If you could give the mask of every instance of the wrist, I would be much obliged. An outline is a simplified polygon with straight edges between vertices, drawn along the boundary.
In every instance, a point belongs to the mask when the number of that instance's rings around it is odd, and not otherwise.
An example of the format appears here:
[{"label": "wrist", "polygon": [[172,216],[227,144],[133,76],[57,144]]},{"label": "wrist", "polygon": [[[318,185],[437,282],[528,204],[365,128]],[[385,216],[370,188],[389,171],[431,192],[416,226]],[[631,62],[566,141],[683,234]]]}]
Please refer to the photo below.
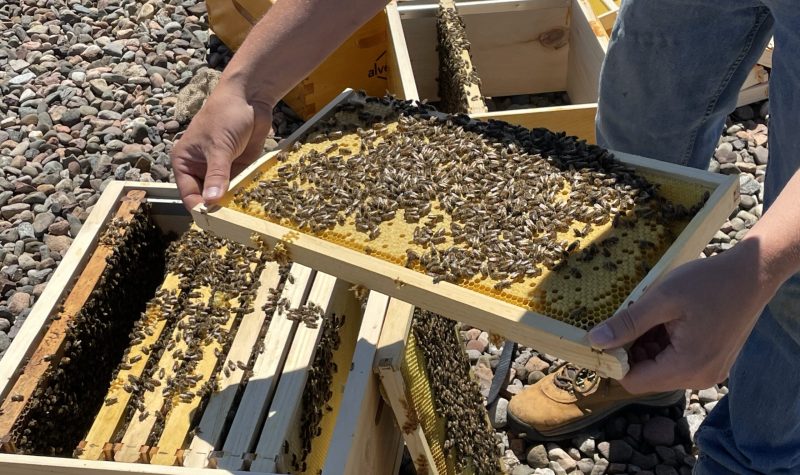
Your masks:
[{"label": "wrist", "polygon": [[739,258],[741,264],[740,269],[744,272],[755,272],[759,287],[766,293],[765,297],[770,298],[787,279],[797,272],[797,259],[790,255],[792,250],[783,248],[780,242],[776,242],[768,236],[758,232],[758,228],[754,228],[732,249]]},{"label": "wrist", "polygon": [[229,94],[237,95],[252,105],[258,104],[271,110],[281,98],[273,94],[270,94],[267,85],[263,84],[257,84],[253,77],[256,70],[241,69],[234,65],[232,61],[226,69],[217,87]]}]

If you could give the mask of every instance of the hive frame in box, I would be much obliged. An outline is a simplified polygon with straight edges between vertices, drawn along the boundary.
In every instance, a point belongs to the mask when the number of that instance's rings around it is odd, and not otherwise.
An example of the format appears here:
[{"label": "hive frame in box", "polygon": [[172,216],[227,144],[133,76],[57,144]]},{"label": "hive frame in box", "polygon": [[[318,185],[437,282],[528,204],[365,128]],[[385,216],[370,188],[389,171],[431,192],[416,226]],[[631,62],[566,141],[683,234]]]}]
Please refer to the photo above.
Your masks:
[{"label": "hive frame in box", "polygon": [[[585,330],[448,282],[432,283],[432,278],[424,274],[289,228],[224,207],[209,209],[199,205],[192,210],[196,223],[201,227],[243,244],[253,245],[253,233],[260,235],[271,247],[282,241],[295,262],[308,264],[320,271],[332,274],[347,281],[413,304],[427,310],[503,336],[511,336],[519,343],[557,356],[580,366],[598,371],[602,375],[619,379],[628,371],[627,355],[624,349],[598,351],[590,346]],[[735,178],[626,154],[615,154],[621,162],[648,174],[692,182],[700,186],[713,189],[706,203],[671,245],[659,261],[632,291],[622,304],[627,305],[638,298],[654,281],[673,268],[697,256],[738,202],[738,182]],[[231,191],[256,179],[262,167],[270,165],[278,153],[288,147],[354,92],[347,90],[283,142],[279,149],[264,156],[246,169],[231,184]]]},{"label": "hive frame in box", "polygon": [[[567,90],[574,104],[596,102],[600,67],[607,48],[608,38],[586,0],[478,0],[455,2],[459,12],[466,24],[467,36],[471,43],[472,60],[482,81],[481,89],[485,95],[491,97]],[[438,6],[434,1],[423,4],[404,4],[398,7],[405,40],[418,92],[422,98],[437,99],[436,76],[438,72],[436,52],[435,17]],[[569,47],[561,40],[563,32],[567,34]],[[519,23],[519,27],[513,26],[509,22]]]},{"label": "hive frame in box", "polygon": [[[455,2],[460,11],[468,20],[480,22],[481,38],[494,36],[500,44],[484,53],[487,58],[505,58],[501,68],[491,63],[487,72],[477,64],[479,77],[488,77],[487,83],[504,70],[510,76],[499,90],[488,89],[494,95],[528,92],[539,89],[555,89],[568,90],[566,68],[575,68],[571,86],[576,99],[574,105],[472,113],[470,117],[483,121],[495,119],[530,128],[542,127],[555,131],[563,131],[592,143],[596,142],[594,122],[597,108],[596,101],[597,82],[608,39],[591,26],[596,19],[591,9],[583,1],[557,0],[484,0]],[[417,66],[419,75],[415,76],[407,41],[415,51],[432,41],[436,42],[434,20],[437,4],[427,2],[404,2],[396,9],[399,14],[396,21],[389,23],[390,42],[397,51],[405,50],[404,61],[399,63],[400,71],[417,93],[416,97],[434,99],[436,91],[435,86],[429,83],[435,67],[436,56],[433,46],[421,58],[417,52],[413,65]],[[509,35],[520,35],[509,28],[499,29],[502,21],[495,23],[485,18],[495,14],[521,14],[530,16],[528,24],[532,31],[541,33],[551,26],[561,25],[570,7],[576,28],[570,28],[571,41],[580,46],[572,49],[572,54],[537,47],[537,42],[526,37],[504,39]],[[532,85],[525,84],[532,71],[545,71],[548,76]],[[483,55],[479,47],[473,44],[473,63],[475,55]],[[528,56],[520,57],[520,52],[529,51]],[[421,83],[422,90],[418,90],[417,82]]]},{"label": "hive frame in box", "polygon": [[[363,321],[369,323],[361,328],[344,390],[346,395],[334,428],[335,433],[350,436],[334,440],[325,458],[324,472],[334,474],[357,473],[396,473],[401,452],[400,436],[387,412],[382,410],[383,403],[377,390],[377,380],[371,373],[379,333],[382,327],[384,313],[378,304],[368,305]],[[6,396],[15,378],[15,374],[38,344],[45,332],[49,316],[71,289],[98,244],[99,239],[118,207],[122,197],[132,190],[144,190],[153,208],[152,215],[158,227],[165,232],[181,232],[187,229],[192,221],[182,206],[176,186],[169,184],[113,181],[108,185],[40,297],[37,301],[23,327],[0,362],[0,395]],[[0,473],[13,473],[17,475],[75,475],[79,474],[100,475],[115,475],[129,473],[160,475],[209,475],[269,473],[182,466],[170,466],[0,453]],[[388,299],[372,292],[370,299]],[[190,449],[187,459],[193,454]]]}]

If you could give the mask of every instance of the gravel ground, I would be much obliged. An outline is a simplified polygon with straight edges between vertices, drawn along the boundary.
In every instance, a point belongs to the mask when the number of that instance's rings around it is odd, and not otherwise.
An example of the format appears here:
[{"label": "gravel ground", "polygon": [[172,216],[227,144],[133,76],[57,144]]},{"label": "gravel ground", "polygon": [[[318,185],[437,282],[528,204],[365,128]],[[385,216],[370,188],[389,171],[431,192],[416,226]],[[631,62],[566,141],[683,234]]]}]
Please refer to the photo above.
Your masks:
[{"label": "gravel ground", "polygon": [[[200,0],[145,2],[130,0],[69,1],[59,0],[25,0],[0,3],[0,245],[0,357],[7,349],[107,183],[112,180],[172,181],[168,151],[187,125],[175,119],[176,93],[205,67],[220,69],[228,62],[231,53],[214,37],[209,37],[205,5]],[[697,392],[688,391],[686,409],[627,410],[609,420],[600,429],[558,444],[529,444],[502,430],[505,424],[503,406],[491,416],[506,458],[514,474],[609,473],[688,473],[694,460],[691,436],[707,413],[728,390],[722,385]],[[738,109],[728,122],[710,169],[716,172],[740,175],[742,204],[703,252],[706,256],[726,250],[740,240],[761,214],[762,184],[768,157],[766,119],[767,103]],[[561,361],[522,347],[515,356],[514,374],[504,395],[506,400],[556,367]],[[480,331],[465,332],[479,377],[489,380],[499,352]],[[277,136],[286,136],[298,126],[297,118],[283,104],[276,107],[274,128]],[[504,98],[498,108],[527,107],[535,98]]]},{"label": "gravel ground", "polygon": [[[0,204],[0,357],[17,332],[109,180],[172,181],[169,153],[174,141],[187,126],[174,118],[177,92],[194,76],[208,66],[222,68],[231,54],[215,37],[209,38],[205,3],[199,0],[146,2],[131,0],[67,1],[26,0],[0,3]],[[275,112],[275,129],[280,136],[290,133],[296,126],[291,113],[281,105]]]}]

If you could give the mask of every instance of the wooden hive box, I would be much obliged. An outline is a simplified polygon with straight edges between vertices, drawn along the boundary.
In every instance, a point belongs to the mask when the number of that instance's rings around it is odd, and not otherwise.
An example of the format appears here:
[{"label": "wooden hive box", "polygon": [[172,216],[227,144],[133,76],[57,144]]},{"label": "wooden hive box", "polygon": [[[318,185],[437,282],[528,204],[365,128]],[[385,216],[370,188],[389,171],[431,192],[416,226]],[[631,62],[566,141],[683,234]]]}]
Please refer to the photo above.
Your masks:
[{"label": "wooden hive box", "polygon": [[[470,116],[482,120],[497,119],[529,128],[542,127],[580,137],[591,143],[595,142],[594,123],[600,67],[608,44],[608,37],[586,0],[501,0],[492,2],[474,1],[455,2],[456,6],[465,24],[473,64],[481,81],[481,90],[484,96],[493,97],[563,91],[569,94],[573,105],[477,113]],[[407,49],[413,76],[420,99],[438,100],[438,58],[436,48],[436,16],[438,5],[434,2],[402,2],[398,9],[401,21],[402,34],[393,33],[392,38],[404,39],[404,45],[396,45],[395,50]]]},{"label": "wooden hive box", "polygon": [[[311,234],[299,231],[298,225],[282,219],[281,224],[258,217],[252,206],[247,214],[237,208],[233,196],[257,186],[262,173],[279,173],[279,150],[262,157],[232,182],[231,190],[221,206],[208,210],[201,205],[192,211],[198,226],[241,243],[252,243],[253,233],[259,234],[271,247],[282,242],[294,261],[401,300],[430,311],[503,336],[612,377],[621,378],[628,369],[625,351],[600,352],[590,348],[585,331],[593,325],[584,321],[584,311],[573,313],[591,302],[580,301],[589,289],[561,290],[561,280],[580,279],[581,274],[554,264],[553,271],[538,284],[525,280],[507,292],[492,278],[485,283],[477,277],[465,286],[439,281],[419,270],[401,265],[406,258],[391,253],[409,247],[402,238],[413,229],[395,219],[389,222],[397,227],[384,229],[385,237],[373,244],[360,234],[348,231]],[[666,198],[690,208],[706,195],[705,204],[696,210],[688,222],[657,254],[639,262],[634,256],[650,251],[624,250],[637,268],[636,276],[614,275],[612,264],[607,285],[598,267],[592,272],[588,263],[588,280],[579,281],[598,288],[592,312],[594,323],[612,314],[619,305],[626,305],[640,296],[650,284],[672,268],[697,256],[738,202],[738,188],[736,179],[630,155],[616,154],[619,161],[658,186]],[[331,127],[340,105],[343,114],[365,100],[353,91],[346,91],[283,143],[284,157],[289,155],[296,142],[318,124]],[[596,255],[596,246],[605,242],[606,233],[599,228],[583,244],[574,243],[567,252]],[[634,233],[631,237],[624,231],[614,231],[644,249],[653,244]],[[550,293],[560,307],[549,297],[540,296],[546,282],[553,287]],[[321,150],[329,146],[324,143],[308,145],[308,149]],[[653,267],[639,265],[653,258]],[[580,328],[567,321],[582,321]],[[581,259],[566,258],[574,265]],[[625,284],[613,283],[616,279],[625,279]],[[553,316],[545,316],[541,312],[553,312]],[[358,133],[369,133],[369,127]]]},{"label": "wooden hive box", "polygon": [[[170,475],[234,473],[288,473],[292,470],[290,454],[302,452],[296,429],[307,408],[298,395],[304,391],[324,325],[314,328],[289,317],[292,311],[314,303],[321,314],[346,316],[338,333],[341,342],[328,354],[339,368],[331,373],[329,407],[318,416],[319,434],[311,438],[310,452],[306,461],[309,471],[335,474],[358,473],[396,473],[402,444],[390,411],[384,410],[372,368],[388,296],[356,294],[348,283],[294,263],[280,295],[286,304],[275,311],[265,333],[258,333],[265,316],[262,306],[280,278],[276,262],[265,263],[253,306],[243,317],[224,357],[232,361],[253,359],[252,375],[244,391],[237,390],[243,371],[227,372],[211,395],[199,419],[196,434],[186,433],[190,418],[179,419],[179,405],[171,409],[158,440],[150,445],[112,444],[102,443],[114,426],[116,403],[102,405],[89,433],[74,458],[0,453],[0,474],[110,474],[131,473]],[[51,318],[55,313],[68,311],[68,302],[85,288],[86,276],[101,259],[96,252],[108,245],[103,233],[107,226],[140,202],[149,202],[151,218],[161,232],[184,233],[192,224],[174,185],[130,182],[110,182],[34,308],[25,324],[0,363],[0,401],[9,405],[10,395],[20,390],[20,377],[59,356],[36,359],[42,348],[52,347],[53,336],[60,320]],[[121,400],[126,395],[112,384],[108,392]],[[262,338],[264,353],[255,354],[254,341]],[[161,288],[178,283],[168,275]],[[14,449],[5,438],[4,451]],[[158,359],[172,358],[167,351]],[[196,406],[186,405],[188,411],[196,411]],[[67,302],[62,310],[59,305],[66,297]],[[138,423],[149,420],[145,413]]]},{"label": "wooden hive box", "polygon": [[[306,77],[282,99],[304,119],[308,119],[345,88],[362,89],[373,95],[383,95],[388,91],[402,98],[412,99],[417,97],[413,85],[403,74],[409,69],[403,52],[395,49],[396,41],[391,38],[390,26],[399,22],[396,2],[392,1],[380,12],[352,35],[307,77]],[[237,50],[252,27],[274,3],[274,0],[208,0],[209,20],[213,31],[233,50]]]}]

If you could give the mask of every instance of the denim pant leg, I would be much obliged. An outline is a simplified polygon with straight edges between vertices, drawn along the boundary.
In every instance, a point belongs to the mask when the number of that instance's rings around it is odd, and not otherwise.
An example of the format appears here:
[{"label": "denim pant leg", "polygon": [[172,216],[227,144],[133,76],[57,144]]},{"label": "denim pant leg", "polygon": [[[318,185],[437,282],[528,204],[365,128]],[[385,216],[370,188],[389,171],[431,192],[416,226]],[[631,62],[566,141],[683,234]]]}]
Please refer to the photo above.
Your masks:
[{"label": "denim pant leg", "polygon": [[700,168],[706,168],[720,135],[726,116],[734,109],[740,87],[768,41],[772,25],[772,18],[768,10],[756,0],[623,0],[601,73],[597,123],[597,138],[600,145],[610,149]]},{"label": "denim pant leg", "polygon": [[[727,114],[733,110],[740,85],[766,44],[774,23],[776,40],[771,88],[770,161],[765,191],[765,207],[771,203],[800,164],[800,61],[800,20],[789,0],[744,1],[623,0],[602,73],[597,126],[598,141],[605,147],[701,168],[706,167]],[[800,276],[785,285],[758,321],[731,373],[730,394],[721,400],[698,432],[696,440],[702,454],[695,468],[696,474],[800,473],[800,292]]]},{"label": "denim pant leg", "polygon": [[[731,371],[729,382],[730,394],[720,401],[695,436],[702,455],[694,471],[699,475],[733,473],[800,474],[800,275],[795,275],[781,287],[758,321]],[[775,47],[770,85],[770,109],[769,140],[770,158],[765,185],[765,207],[770,205],[800,166],[800,27],[800,16],[796,2],[785,0],[765,0],[775,19]]]}]

